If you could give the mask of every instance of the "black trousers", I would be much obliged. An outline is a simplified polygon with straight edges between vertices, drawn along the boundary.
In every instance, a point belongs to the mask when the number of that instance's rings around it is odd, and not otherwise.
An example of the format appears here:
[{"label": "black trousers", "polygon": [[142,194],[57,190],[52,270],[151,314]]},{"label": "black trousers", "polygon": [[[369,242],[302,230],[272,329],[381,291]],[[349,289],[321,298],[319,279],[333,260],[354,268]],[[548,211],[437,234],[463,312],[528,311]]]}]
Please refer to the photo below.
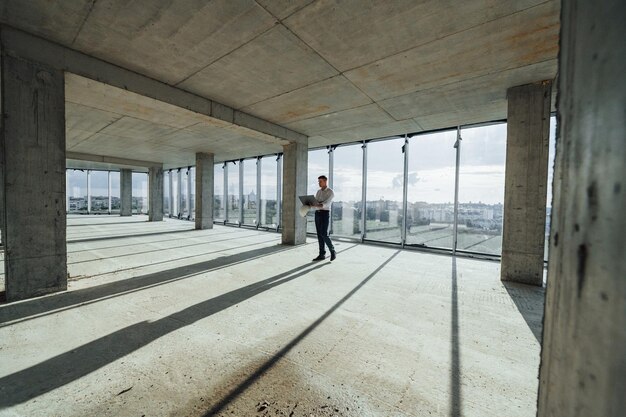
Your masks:
[{"label": "black trousers", "polygon": [[328,235],[328,231],[330,216],[330,212],[326,210],[317,210],[315,213],[315,219],[316,231],[318,239],[319,249],[319,255],[325,255],[325,245],[329,247],[330,252],[334,252],[334,247],[332,241]]}]

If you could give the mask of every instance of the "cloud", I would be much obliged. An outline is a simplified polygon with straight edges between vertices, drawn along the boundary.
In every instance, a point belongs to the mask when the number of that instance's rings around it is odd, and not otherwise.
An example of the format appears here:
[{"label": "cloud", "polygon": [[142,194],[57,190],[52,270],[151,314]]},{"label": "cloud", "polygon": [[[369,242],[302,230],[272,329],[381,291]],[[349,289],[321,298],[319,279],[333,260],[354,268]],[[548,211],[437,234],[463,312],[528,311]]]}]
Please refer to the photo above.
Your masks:
[{"label": "cloud", "polygon": [[[413,186],[417,184],[419,182],[424,182],[423,178],[419,177],[418,178],[417,172],[412,172],[408,173],[408,184],[409,186]],[[403,175],[397,175],[397,176],[393,178],[393,186],[394,188],[398,187],[402,187],[403,177]]]}]

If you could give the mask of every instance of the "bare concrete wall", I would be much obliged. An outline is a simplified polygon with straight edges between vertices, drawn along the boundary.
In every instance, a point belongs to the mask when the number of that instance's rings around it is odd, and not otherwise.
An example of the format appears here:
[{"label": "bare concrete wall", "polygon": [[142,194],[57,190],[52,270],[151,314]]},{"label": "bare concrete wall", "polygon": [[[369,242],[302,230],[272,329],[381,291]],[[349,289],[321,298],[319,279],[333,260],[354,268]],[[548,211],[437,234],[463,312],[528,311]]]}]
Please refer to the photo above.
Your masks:
[{"label": "bare concrete wall", "polygon": [[547,183],[551,82],[543,82],[510,88],[507,92],[508,106],[506,167],[501,275],[503,281],[512,281],[541,286],[543,282],[543,270],[546,215],[546,187]]},{"label": "bare concrete wall", "polygon": [[65,132],[64,77],[63,72],[27,60],[3,54],[2,59],[2,151],[2,206],[3,242],[5,249],[6,296],[9,302],[67,289],[65,193]]},{"label": "bare concrete wall", "polygon": [[306,185],[307,181],[308,165],[308,148],[307,144],[294,143],[284,146],[283,179],[282,236],[282,244],[296,245],[306,243],[306,219],[301,217],[298,212],[301,205],[298,196],[306,194],[307,189]]},{"label": "bare concrete wall", "polygon": [[195,229],[209,229],[213,228],[213,222],[214,178],[214,155],[206,153],[196,153],[196,189],[195,212]]},{"label": "bare concrete wall", "polygon": [[149,167],[149,221],[162,221],[163,217],[164,179],[163,171],[162,167]]},{"label": "bare concrete wall", "polygon": [[562,29],[557,107],[560,126],[557,141],[555,180],[547,291],[538,408],[538,416],[592,416],[615,417],[624,415],[626,407],[626,276],[626,216],[626,137],[625,114],[626,81],[623,74],[626,63],[626,48],[623,19],[626,14],[626,3],[621,0],[604,0],[597,2],[577,0],[563,0]]}]

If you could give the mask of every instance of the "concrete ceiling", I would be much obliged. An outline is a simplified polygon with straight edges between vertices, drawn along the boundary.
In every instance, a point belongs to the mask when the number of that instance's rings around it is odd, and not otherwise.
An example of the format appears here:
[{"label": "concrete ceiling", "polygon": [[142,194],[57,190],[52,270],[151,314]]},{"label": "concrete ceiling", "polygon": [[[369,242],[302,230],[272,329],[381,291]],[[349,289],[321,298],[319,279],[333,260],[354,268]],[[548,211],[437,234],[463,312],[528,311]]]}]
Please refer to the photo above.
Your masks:
[{"label": "concrete ceiling", "polygon": [[[312,147],[506,118],[506,90],[510,87],[556,77],[559,25],[559,1],[530,0],[420,0],[371,1],[363,0],[241,0],[134,2],[123,0],[29,0],[4,0],[0,9],[0,21],[79,51],[309,136]],[[214,152],[218,161],[281,151],[282,143],[233,128],[196,113],[68,73],[66,84],[68,151],[166,163],[167,167],[193,164],[195,151]]]}]

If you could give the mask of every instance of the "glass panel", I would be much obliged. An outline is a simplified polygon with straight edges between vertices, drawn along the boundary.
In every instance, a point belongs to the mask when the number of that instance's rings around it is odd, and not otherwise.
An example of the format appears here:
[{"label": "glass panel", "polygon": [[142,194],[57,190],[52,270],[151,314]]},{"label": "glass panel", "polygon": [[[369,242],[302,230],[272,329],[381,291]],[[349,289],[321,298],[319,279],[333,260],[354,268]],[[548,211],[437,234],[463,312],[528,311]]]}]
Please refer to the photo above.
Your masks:
[{"label": "glass panel", "polygon": [[556,137],[556,117],[552,116],[550,119],[549,142],[548,170],[547,187],[546,212],[545,242],[544,251],[544,260],[548,261],[549,245],[549,239],[551,220],[552,201],[553,197],[552,193],[552,189],[554,170],[555,157]]},{"label": "glass panel", "polygon": [[284,155],[280,153],[280,169],[278,173],[279,179],[278,183],[279,187],[278,192],[278,208],[277,221],[279,221],[279,227],[282,227],[282,213],[283,207],[282,203],[283,193],[283,180],[282,182],[283,177]]},{"label": "glass panel", "polygon": [[454,146],[456,139],[456,130],[419,135],[409,140],[408,183],[407,198],[408,202],[407,213],[407,226],[406,243],[451,249],[453,245],[454,203],[456,160],[456,150]]},{"label": "glass panel", "polygon": [[243,179],[243,198],[244,220],[244,224],[252,225],[256,225],[256,216],[257,200],[256,196],[257,180],[257,166],[256,159],[248,159],[243,161],[244,176]]},{"label": "glass panel", "polygon": [[148,173],[140,173],[132,172],[132,212],[139,214],[146,214],[149,208],[148,205]]},{"label": "glass panel", "polygon": [[[309,151],[308,154],[308,171],[307,194],[311,195],[315,195],[319,188],[318,182],[317,178],[321,175],[325,175],[330,178],[329,167],[329,157],[328,150],[324,149]],[[310,210],[307,216],[307,232],[316,233],[315,225],[314,210]]]},{"label": "glass panel", "polygon": [[171,215],[172,213],[170,209],[170,191],[169,193],[170,188],[169,187],[170,173],[169,171],[165,171],[163,177],[163,188],[164,186],[163,194],[164,200],[163,205],[164,215]]},{"label": "glass panel", "polygon": [[189,174],[189,181],[191,181],[190,197],[190,201],[191,215],[190,219],[193,220],[195,219],[195,203],[196,181],[196,169],[195,167],[191,167]]},{"label": "glass panel", "polygon": [[276,202],[277,184],[277,167],[276,154],[262,157],[261,184],[261,225],[267,227],[276,228],[278,224],[277,201]]},{"label": "glass panel", "polygon": [[180,170],[176,169],[171,171],[172,185],[172,211],[173,209],[172,216],[174,217],[178,217],[180,213],[180,206],[178,186],[179,178],[179,171]]},{"label": "glass panel", "polygon": [[68,188],[67,193],[69,197],[69,202],[68,213],[87,213],[87,172],[82,170],[66,170],[66,174],[68,177]]},{"label": "glass panel", "polygon": [[182,180],[181,189],[181,195],[180,202],[181,206],[180,210],[181,214],[181,218],[187,219],[189,215],[188,208],[188,190],[189,172],[187,168],[181,168],[181,182]]},{"label": "glass panel", "polygon": [[333,189],[335,196],[332,209],[332,228],[333,234],[340,236],[355,237],[360,237],[361,233],[362,191],[362,153],[361,144],[355,145],[341,146],[334,150],[334,158]]},{"label": "glass panel", "polygon": [[120,190],[120,171],[112,171],[111,174],[111,213],[120,213],[121,202],[120,197],[121,197]]},{"label": "glass panel", "polygon": [[507,127],[505,123],[495,125],[462,129],[459,189],[459,204],[457,249],[497,255],[501,255],[503,210],[505,175],[506,141]]},{"label": "glass panel", "polygon": [[367,155],[368,161],[367,166],[366,239],[397,243],[401,243],[401,234],[403,211],[403,182],[404,156],[402,149],[404,142],[404,138],[397,138],[369,143]]},{"label": "glass panel", "polygon": [[214,220],[224,221],[225,212],[224,207],[224,186],[223,188],[224,180],[224,169],[222,163],[214,165]]},{"label": "glass panel", "polygon": [[91,191],[91,211],[94,213],[108,213],[109,209],[108,194],[108,171],[90,171]]},{"label": "glass panel", "polygon": [[228,162],[228,223],[238,223],[239,221],[240,208],[239,193],[239,161]]}]

